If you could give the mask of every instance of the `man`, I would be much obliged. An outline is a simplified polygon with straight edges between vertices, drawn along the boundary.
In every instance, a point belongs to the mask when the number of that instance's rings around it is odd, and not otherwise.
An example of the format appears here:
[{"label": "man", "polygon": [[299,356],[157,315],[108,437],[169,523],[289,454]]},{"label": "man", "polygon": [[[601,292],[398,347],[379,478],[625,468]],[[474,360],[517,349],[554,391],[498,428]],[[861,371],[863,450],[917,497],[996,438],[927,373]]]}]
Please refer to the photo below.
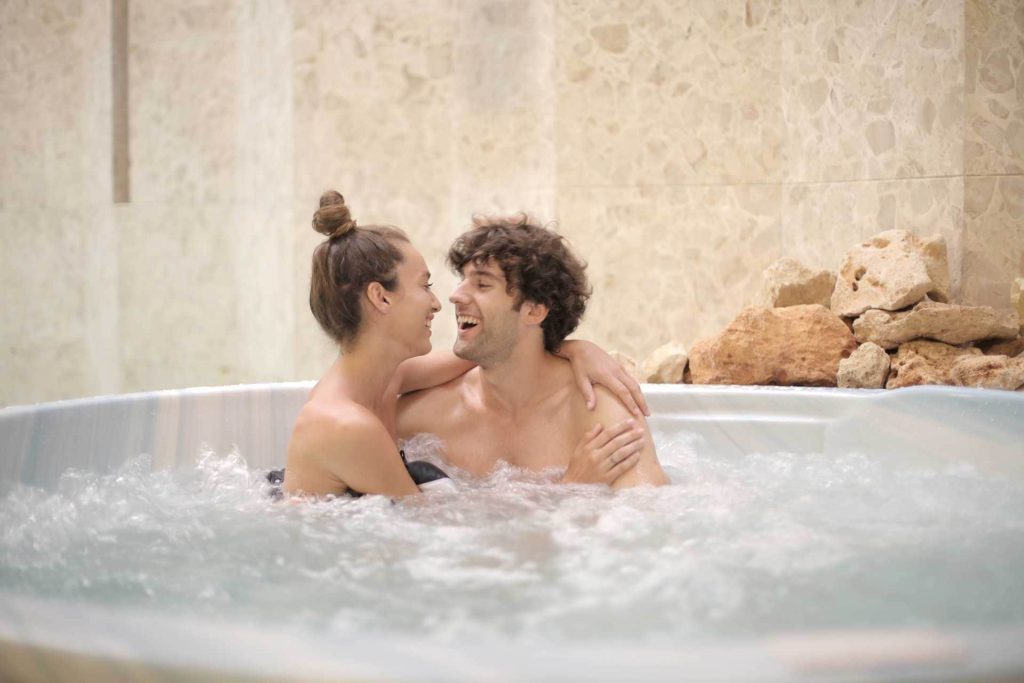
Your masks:
[{"label": "man", "polygon": [[403,396],[398,405],[397,427],[403,439],[427,431],[444,440],[446,462],[476,475],[485,475],[501,460],[527,470],[566,468],[565,482],[606,482],[618,489],[644,483],[659,485],[669,483],[658,461],[645,420],[634,416],[608,391],[598,385],[596,409],[588,411],[585,397],[577,390],[569,362],[552,352],[578,325],[590,293],[583,267],[557,233],[531,224],[524,218],[478,220],[475,227],[457,239],[448,253],[449,265],[464,278],[449,299],[455,306],[459,333],[453,349],[457,356],[477,363],[477,367],[445,384]]}]

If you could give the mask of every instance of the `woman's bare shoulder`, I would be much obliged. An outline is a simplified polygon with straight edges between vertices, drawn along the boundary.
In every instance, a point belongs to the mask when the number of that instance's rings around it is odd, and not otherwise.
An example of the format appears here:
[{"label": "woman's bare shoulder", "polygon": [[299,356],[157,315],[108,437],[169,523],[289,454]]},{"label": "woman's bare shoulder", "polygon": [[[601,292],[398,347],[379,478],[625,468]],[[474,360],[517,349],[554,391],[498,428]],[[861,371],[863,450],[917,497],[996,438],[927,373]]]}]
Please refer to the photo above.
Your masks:
[{"label": "woman's bare shoulder", "polygon": [[351,401],[329,403],[317,401],[311,401],[304,406],[296,420],[293,435],[293,439],[305,445],[304,451],[311,453],[323,452],[330,455],[375,444],[383,438],[390,441],[390,437],[383,423],[367,408]]}]

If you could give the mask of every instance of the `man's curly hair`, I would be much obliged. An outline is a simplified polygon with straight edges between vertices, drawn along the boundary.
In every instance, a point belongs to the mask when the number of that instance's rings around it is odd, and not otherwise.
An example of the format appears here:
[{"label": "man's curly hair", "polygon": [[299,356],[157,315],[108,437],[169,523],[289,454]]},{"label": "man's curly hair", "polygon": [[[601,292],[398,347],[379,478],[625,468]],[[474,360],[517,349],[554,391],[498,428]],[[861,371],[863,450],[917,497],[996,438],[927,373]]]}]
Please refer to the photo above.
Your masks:
[{"label": "man's curly hair", "polygon": [[545,305],[549,313],[542,323],[545,350],[555,352],[563,340],[577,328],[592,291],[585,274],[586,265],[573,254],[564,238],[552,230],[531,223],[526,214],[509,218],[474,217],[474,227],[457,238],[449,250],[447,258],[449,266],[460,275],[468,263],[481,264],[493,258],[500,266],[506,279],[508,293],[515,297],[514,309],[518,310],[526,300]]}]

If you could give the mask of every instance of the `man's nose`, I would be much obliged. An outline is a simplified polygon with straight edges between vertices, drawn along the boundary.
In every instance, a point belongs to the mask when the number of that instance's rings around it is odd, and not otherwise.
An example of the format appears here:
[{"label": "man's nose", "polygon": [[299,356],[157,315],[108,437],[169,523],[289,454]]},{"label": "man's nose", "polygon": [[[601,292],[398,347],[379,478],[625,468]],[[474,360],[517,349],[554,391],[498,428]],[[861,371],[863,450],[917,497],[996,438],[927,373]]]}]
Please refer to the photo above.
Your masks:
[{"label": "man's nose", "polygon": [[463,293],[463,289],[464,283],[460,283],[454,290],[450,296],[449,301],[453,304],[458,304],[466,301],[467,299]]}]

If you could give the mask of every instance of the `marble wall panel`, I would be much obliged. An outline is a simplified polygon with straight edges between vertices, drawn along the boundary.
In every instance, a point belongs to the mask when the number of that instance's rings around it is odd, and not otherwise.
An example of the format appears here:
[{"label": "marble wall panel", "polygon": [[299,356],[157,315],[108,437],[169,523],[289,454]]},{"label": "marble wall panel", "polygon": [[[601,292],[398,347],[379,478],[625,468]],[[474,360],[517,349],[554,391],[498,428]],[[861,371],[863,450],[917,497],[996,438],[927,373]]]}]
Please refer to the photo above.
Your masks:
[{"label": "marble wall panel", "polygon": [[[274,208],[289,218],[294,184],[294,139],[292,77],[292,0],[262,0],[257,3],[244,3],[240,11],[238,40],[239,56],[238,101],[237,122],[234,137],[235,150],[234,201]],[[284,231],[287,221],[283,221],[279,229]]]},{"label": "marble wall panel", "polygon": [[[312,5],[295,4],[293,14],[293,118],[295,129],[295,197],[316,196],[325,189],[335,188],[354,199],[371,192],[388,193],[395,198],[424,195],[448,196],[451,187],[453,130],[451,118],[452,54],[455,26],[452,0],[435,0],[413,3],[388,0],[372,3],[325,2]],[[344,21],[328,20],[332,16],[344,17]]]},{"label": "marble wall panel", "polygon": [[247,0],[176,0],[172,2],[157,0],[130,0],[131,32],[136,40],[147,43],[159,42],[186,43],[196,40],[221,38],[237,31],[247,13],[260,10],[261,5],[274,4],[261,0],[254,2]]},{"label": "marble wall panel", "polygon": [[111,192],[110,132],[110,3],[104,1],[42,0],[38,2],[15,1],[2,3],[0,10],[0,104],[3,120],[0,130],[0,208],[23,207],[65,207],[110,202]]},{"label": "marble wall panel", "polygon": [[237,319],[237,334],[232,346],[237,354],[238,376],[235,381],[244,382],[280,381],[294,379],[294,322],[297,312],[293,304],[292,249],[291,204],[282,202],[272,206],[236,205],[233,210],[233,219],[229,227],[229,251],[224,256],[229,261],[234,278],[233,297]]},{"label": "marble wall panel", "polygon": [[641,3],[624,0],[557,0],[558,171],[560,187],[662,185],[775,181],[781,178],[784,131],[781,110],[779,35],[783,4],[778,0],[724,3],[713,0],[696,0],[682,4],[665,0]]},{"label": "marble wall panel", "polygon": [[119,233],[119,334],[124,391],[237,383],[247,378],[248,357],[243,348],[262,341],[243,338],[238,301],[241,295],[234,251],[238,230],[234,208],[227,206],[191,206],[187,204],[136,204],[119,206],[116,215]]},{"label": "marble wall panel", "polygon": [[963,0],[935,0],[917,3],[895,2],[888,0],[847,1],[795,0],[783,4],[781,86],[787,162],[787,181],[839,181],[961,174],[963,167],[963,113],[964,99]]},{"label": "marble wall panel", "polygon": [[453,128],[455,132],[454,169],[454,210],[458,218],[480,212],[528,211],[553,217],[553,202],[535,203],[545,197],[553,200],[556,178],[554,56],[554,0],[515,0],[502,3],[459,3],[454,48],[454,86],[452,96]]},{"label": "marble wall panel", "polygon": [[0,377],[0,406],[115,392],[119,389],[118,362],[116,339],[116,247],[110,209],[91,207],[78,209],[52,208],[9,209],[0,211],[0,223],[4,228],[4,249],[0,251],[0,328]]},{"label": "marble wall panel", "polygon": [[236,34],[179,40],[161,39],[160,26],[147,26],[133,10],[129,15],[129,126],[131,165],[131,196],[133,202],[171,202],[197,204],[230,202],[234,197],[234,170],[237,162],[235,139],[239,110],[238,65],[239,52]]},{"label": "marble wall panel", "polygon": [[946,240],[954,298],[959,292],[963,246],[963,182],[962,177],[901,180],[795,184],[785,186],[783,193],[782,226],[782,255],[797,259],[810,267],[837,270],[851,247],[879,232],[892,229],[902,229],[922,237],[941,236]]},{"label": "marble wall panel", "polygon": [[130,4],[130,75],[132,191],[134,201],[223,202],[286,202],[292,190],[292,91],[291,9],[289,0],[272,0],[256,3],[227,0],[172,3],[139,0]]},{"label": "marble wall panel", "polygon": [[688,347],[699,338],[718,333],[746,304],[764,269],[779,257],[781,188],[776,185],[722,186],[563,190],[559,196],[559,228],[586,262],[594,294],[578,335],[641,359],[659,345],[674,338]]},{"label": "marble wall panel", "polygon": [[1009,292],[1012,279],[1024,275],[1024,175],[1011,176],[985,176],[965,178],[965,223],[963,265],[964,276],[963,299],[966,303],[1010,308]]},{"label": "marble wall panel", "polygon": [[966,98],[965,155],[965,173],[970,174],[1024,174],[1024,6],[1017,0],[966,0],[965,86]]}]

